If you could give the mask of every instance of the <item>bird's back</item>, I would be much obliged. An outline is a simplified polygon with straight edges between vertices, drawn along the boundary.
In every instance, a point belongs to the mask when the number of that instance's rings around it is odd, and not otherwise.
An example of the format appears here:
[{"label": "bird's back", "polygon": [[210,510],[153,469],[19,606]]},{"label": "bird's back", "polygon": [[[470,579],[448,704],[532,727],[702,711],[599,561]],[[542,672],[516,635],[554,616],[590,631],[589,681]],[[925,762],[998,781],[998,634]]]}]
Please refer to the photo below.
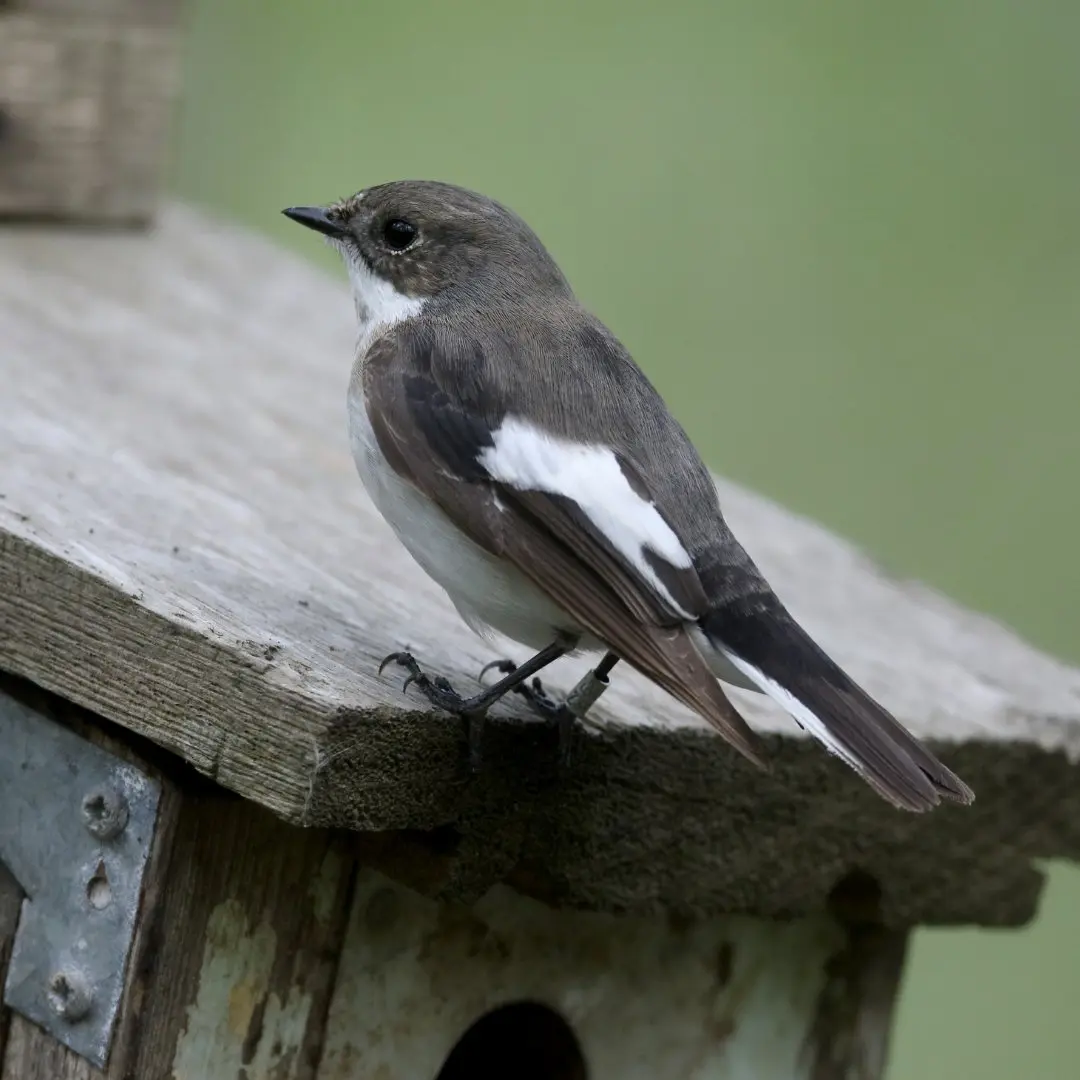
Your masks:
[{"label": "bird's back", "polygon": [[[644,483],[650,498],[686,547],[701,575],[711,578],[729,569],[743,579],[761,577],[724,522],[713,480],[692,441],[626,348],[604,324],[575,301],[568,303],[566,296],[533,296],[493,308],[457,303],[439,304],[426,316],[443,351],[449,350],[455,390],[484,412],[494,428],[508,411],[521,410],[553,435],[572,440],[580,439],[581,417],[587,417],[590,440],[611,447],[629,463]],[[469,349],[460,348],[463,341],[472,343]]]}]

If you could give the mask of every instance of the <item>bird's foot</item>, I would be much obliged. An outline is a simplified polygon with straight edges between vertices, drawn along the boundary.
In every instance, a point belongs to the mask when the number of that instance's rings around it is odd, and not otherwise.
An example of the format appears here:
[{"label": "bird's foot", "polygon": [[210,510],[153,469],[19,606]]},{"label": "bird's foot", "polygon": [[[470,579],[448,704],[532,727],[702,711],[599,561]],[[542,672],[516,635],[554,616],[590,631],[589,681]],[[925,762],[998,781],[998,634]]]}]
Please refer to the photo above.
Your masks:
[{"label": "bird's foot", "polygon": [[[544,690],[541,680],[537,675],[530,682],[524,681],[513,687],[513,692],[522,696],[532,708],[546,718],[553,718],[562,706]],[[516,663],[509,659],[500,659],[484,665],[477,679],[482,682],[488,671],[495,670],[504,675],[510,675],[518,669]]]},{"label": "bird's foot", "polygon": [[430,702],[440,708],[453,713],[463,713],[469,711],[469,705],[476,699],[467,699],[458,694],[448,680],[441,676],[433,677],[426,674],[414,656],[408,652],[394,652],[385,657],[380,664],[378,669],[380,676],[386,667],[392,663],[405,669],[408,674],[402,686],[402,693],[407,692],[410,686],[415,685]]},{"label": "bird's foot", "polygon": [[379,665],[379,675],[391,663],[404,668],[408,673],[402,687],[402,693],[406,692],[414,684],[432,705],[459,716],[466,721],[470,768],[475,772],[480,769],[483,721],[487,710],[492,702],[490,694],[483,693],[467,699],[458,694],[446,678],[429,676],[410,652],[393,652],[385,657]]},{"label": "bird's foot", "polygon": [[[560,768],[568,765],[572,756],[573,738],[576,716],[564,702],[557,701],[546,692],[539,677],[535,677],[530,681],[523,681],[512,688],[513,692],[523,697],[532,709],[545,719],[557,723],[558,737],[558,752]],[[485,674],[492,669],[504,675],[509,675],[517,670],[517,665],[511,660],[507,658],[490,662],[482,668],[478,678],[482,681]]]}]

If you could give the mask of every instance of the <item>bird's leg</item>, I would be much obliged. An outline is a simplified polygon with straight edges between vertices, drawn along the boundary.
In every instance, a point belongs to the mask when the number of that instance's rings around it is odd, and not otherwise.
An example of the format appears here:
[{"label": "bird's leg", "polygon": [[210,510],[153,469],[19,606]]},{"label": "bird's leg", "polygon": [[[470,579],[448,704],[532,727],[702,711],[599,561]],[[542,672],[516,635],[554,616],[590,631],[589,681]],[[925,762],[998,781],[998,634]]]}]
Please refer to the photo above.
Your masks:
[{"label": "bird's leg", "polygon": [[[535,677],[528,681],[521,681],[512,688],[512,692],[523,697],[534,710],[546,718],[554,718],[561,707],[561,703],[552,698],[545,690],[539,677]],[[518,665],[508,657],[485,664],[477,678],[481,682],[488,671],[495,670],[505,675],[518,672]]]},{"label": "bird's leg", "polygon": [[[512,691],[523,696],[533,709],[546,718],[555,721],[558,726],[559,760],[562,767],[568,765],[572,754],[573,733],[576,720],[584,718],[588,711],[609,685],[608,675],[620,658],[615,654],[608,651],[595,669],[590,670],[571,691],[564,702],[557,702],[545,691],[539,678],[534,678],[529,682],[523,681],[512,687]],[[521,670],[510,659],[501,659],[484,666],[480,673],[480,679],[488,670],[495,669],[505,673],[514,673]]]},{"label": "bird's leg", "polygon": [[575,720],[584,720],[588,712],[609,685],[609,673],[620,659],[615,653],[608,651],[599,664],[582,678],[569,693],[559,719],[559,762],[564,768],[571,760]]},{"label": "bird's leg", "polygon": [[425,673],[410,652],[394,652],[384,658],[379,668],[380,674],[388,664],[394,663],[410,672],[403,685],[403,693],[413,683],[433,705],[467,719],[470,762],[474,770],[479,767],[480,749],[484,716],[493,704],[537,672],[570,650],[573,644],[559,639],[510,672],[502,679],[482,692],[470,698],[464,698],[455,691],[449,681],[442,677],[433,678]]}]

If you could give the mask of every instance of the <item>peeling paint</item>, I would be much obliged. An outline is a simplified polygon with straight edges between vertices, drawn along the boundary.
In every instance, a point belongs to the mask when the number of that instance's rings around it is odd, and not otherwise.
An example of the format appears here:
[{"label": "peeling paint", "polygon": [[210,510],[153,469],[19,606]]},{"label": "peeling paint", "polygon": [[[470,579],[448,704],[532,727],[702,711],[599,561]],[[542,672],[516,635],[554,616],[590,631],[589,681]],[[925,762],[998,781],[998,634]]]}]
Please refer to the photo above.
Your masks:
[{"label": "peeling paint", "polygon": [[294,986],[284,1001],[270,987],[277,951],[277,934],[265,920],[255,925],[240,904],[229,899],[216,907],[209,918],[196,998],[187,1011],[185,1028],[178,1041],[173,1061],[172,1080],[204,1080],[208,1077],[229,1076],[244,1080],[286,1080],[294,1074],[296,1053],[304,1038],[311,1006],[311,997]]},{"label": "peeling paint", "polygon": [[341,878],[346,866],[345,860],[335,848],[331,847],[327,851],[316,875],[311,879],[308,889],[308,895],[312,903],[312,913],[317,922],[324,927],[328,926],[334,914],[341,883]]},{"label": "peeling paint", "polygon": [[327,1031],[320,1080],[352,1080],[356,1077],[434,1077],[459,1039],[475,1021],[497,1006],[524,999],[548,1005],[566,1019],[581,1045],[592,1080],[760,1080],[764,1077],[807,1080],[811,1065],[804,1052],[821,996],[826,990],[830,960],[847,940],[840,925],[827,915],[784,923],[732,916],[675,925],[667,919],[622,918],[552,910],[501,885],[470,909],[438,904],[366,870],[360,875]]}]

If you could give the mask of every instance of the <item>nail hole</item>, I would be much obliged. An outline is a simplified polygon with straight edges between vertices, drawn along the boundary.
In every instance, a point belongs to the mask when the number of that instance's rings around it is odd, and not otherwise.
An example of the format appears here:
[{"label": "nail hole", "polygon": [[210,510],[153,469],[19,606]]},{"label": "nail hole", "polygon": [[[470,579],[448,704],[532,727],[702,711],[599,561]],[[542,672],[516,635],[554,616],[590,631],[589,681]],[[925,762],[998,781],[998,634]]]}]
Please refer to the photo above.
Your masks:
[{"label": "nail hole", "polygon": [[96,910],[103,910],[111,904],[113,899],[111,884],[108,879],[103,861],[98,867],[94,875],[88,882],[86,892],[89,903]]}]

